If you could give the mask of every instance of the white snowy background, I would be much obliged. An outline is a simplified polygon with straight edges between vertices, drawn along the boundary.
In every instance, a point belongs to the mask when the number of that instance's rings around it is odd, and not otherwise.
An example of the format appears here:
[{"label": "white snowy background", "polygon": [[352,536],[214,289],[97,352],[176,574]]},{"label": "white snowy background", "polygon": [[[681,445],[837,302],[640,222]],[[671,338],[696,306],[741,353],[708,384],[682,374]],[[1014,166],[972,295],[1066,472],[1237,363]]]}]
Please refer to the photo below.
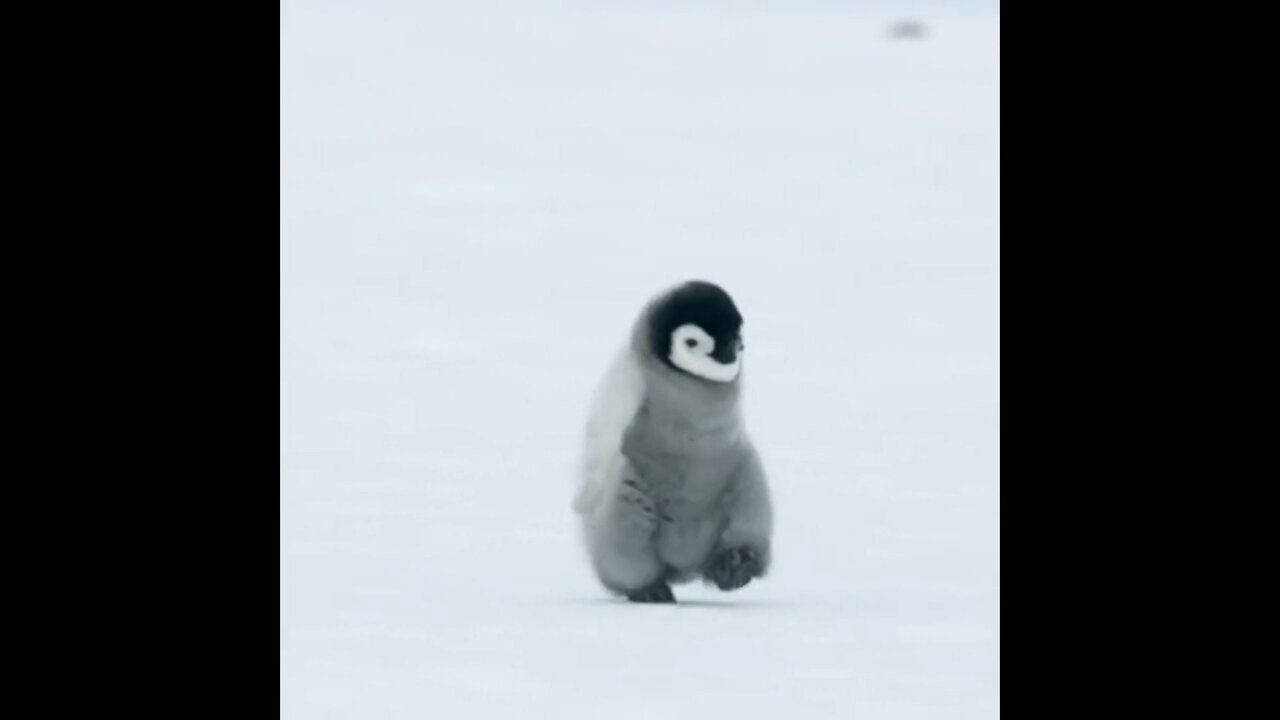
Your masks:
[{"label": "white snowy background", "polygon": [[[999,18],[996,6],[978,3],[625,2],[522,3],[296,0],[281,6],[281,710],[283,718],[858,718],[867,720],[992,718],[998,716],[998,538]],[[612,600],[598,587],[579,547],[571,500],[578,443],[589,393],[642,303],[657,290],[690,277],[715,280],[732,292],[747,319],[745,417],[771,473],[777,516],[775,570],[768,579],[727,595],[699,585],[677,587],[678,606],[635,606]],[[892,41],[886,31],[892,19],[919,16],[930,30],[921,40]]]}]

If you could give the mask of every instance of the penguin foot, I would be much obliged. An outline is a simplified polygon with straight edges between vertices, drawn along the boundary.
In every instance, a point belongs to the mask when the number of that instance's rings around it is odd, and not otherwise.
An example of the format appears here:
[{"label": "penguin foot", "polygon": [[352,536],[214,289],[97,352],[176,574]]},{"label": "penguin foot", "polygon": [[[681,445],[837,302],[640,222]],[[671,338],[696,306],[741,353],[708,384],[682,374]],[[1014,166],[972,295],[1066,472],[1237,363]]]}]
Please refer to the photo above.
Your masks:
[{"label": "penguin foot", "polygon": [[763,569],[763,563],[758,552],[746,547],[723,550],[708,566],[704,572],[704,577],[723,591],[736,590],[748,584],[752,578],[759,576]]},{"label": "penguin foot", "polygon": [[632,602],[643,603],[675,603],[676,601],[671,588],[665,581],[659,581],[652,584],[647,587],[627,594],[627,599]]}]

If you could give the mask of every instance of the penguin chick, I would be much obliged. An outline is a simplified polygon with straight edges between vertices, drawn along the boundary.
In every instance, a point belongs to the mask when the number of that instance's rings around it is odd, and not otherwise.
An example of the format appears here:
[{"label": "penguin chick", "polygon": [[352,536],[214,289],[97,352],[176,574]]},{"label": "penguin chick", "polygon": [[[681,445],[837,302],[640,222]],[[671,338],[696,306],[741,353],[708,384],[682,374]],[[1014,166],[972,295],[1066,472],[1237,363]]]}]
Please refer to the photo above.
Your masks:
[{"label": "penguin chick", "polygon": [[700,577],[724,591],[737,589],[768,572],[773,511],[761,460],[744,430],[739,410],[743,356],[742,316],[729,294],[713,283],[692,280],[662,293],[646,305],[633,325],[630,339],[611,365],[595,394],[587,426],[579,490],[572,506],[581,517],[586,548],[597,576],[606,589],[636,602],[675,602],[671,585]]}]

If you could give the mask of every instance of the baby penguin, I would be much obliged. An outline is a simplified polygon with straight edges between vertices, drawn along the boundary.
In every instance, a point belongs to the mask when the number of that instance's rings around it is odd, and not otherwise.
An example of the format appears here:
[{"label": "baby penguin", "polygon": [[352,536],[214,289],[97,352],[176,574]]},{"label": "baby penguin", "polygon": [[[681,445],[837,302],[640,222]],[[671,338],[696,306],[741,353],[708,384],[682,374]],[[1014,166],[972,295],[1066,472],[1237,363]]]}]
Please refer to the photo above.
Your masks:
[{"label": "baby penguin", "polygon": [[587,427],[580,488],[572,506],[582,519],[586,546],[596,573],[605,588],[636,602],[675,602],[671,585],[702,577],[722,590],[734,590],[765,574],[770,565],[771,503],[761,462],[743,427],[739,411],[743,355],[742,316],[730,296],[714,283],[693,280],[666,291],[649,302],[633,325],[630,339],[609,370],[595,395]]}]

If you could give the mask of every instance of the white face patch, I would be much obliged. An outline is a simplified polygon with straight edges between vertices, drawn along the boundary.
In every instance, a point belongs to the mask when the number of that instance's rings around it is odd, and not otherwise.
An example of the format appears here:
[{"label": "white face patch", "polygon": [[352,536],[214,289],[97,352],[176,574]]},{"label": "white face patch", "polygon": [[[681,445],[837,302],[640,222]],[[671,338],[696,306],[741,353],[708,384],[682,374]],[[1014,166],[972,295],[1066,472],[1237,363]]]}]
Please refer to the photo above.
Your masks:
[{"label": "white face patch", "polygon": [[738,352],[733,362],[725,364],[718,361],[711,356],[715,349],[715,340],[700,327],[694,324],[684,324],[674,330],[671,339],[670,360],[677,367],[693,375],[711,381],[727,383],[736,379],[741,369],[742,353]]}]

